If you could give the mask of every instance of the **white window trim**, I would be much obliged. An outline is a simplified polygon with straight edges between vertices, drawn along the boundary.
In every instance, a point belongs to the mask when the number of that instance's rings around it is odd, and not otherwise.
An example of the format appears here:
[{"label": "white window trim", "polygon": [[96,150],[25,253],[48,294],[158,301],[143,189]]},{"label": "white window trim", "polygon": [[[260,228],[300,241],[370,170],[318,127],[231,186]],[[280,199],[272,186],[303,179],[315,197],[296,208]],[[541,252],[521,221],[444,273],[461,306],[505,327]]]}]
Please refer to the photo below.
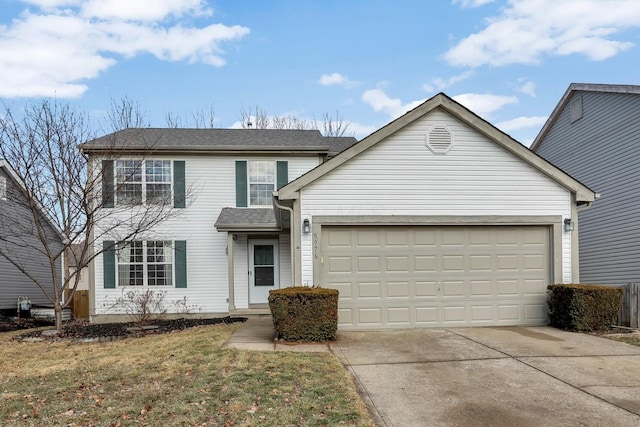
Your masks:
[{"label": "white window trim", "polygon": [[[142,251],[143,259],[142,263],[120,262],[120,247],[116,251],[116,287],[122,288],[149,289],[161,289],[174,288],[176,283],[175,270],[175,257],[173,252],[174,248],[174,242],[165,240],[133,240],[136,241],[142,242]],[[149,241],[161,241],[168,244],[168,249],[170,252],[171,262],[158,263],[159,262],[149,262],[147,256],[147,250]],[[148,268],[149,265],[165,265],[170,263],[171,267],[171,283],[163,285],[149,285]],[[120,284],[120,265],[141,265],[143,266],[142,272],[143,281],[142,285]],[[126,242],[128,245],[132,241]]]},{"label": "white window trim", "polygon": [[[259,208],[270,207],[272,206],[271,202],[263,205],[257,204],[252,204],[251,199],[251,187],[252,183],[251,178],[251,164],[257,162],[262,162],[271,163],[273,168],[273,182],[271,183],[273,187],[272,191],[275,191],[277,186],[277,166],[276,161],[268,160],[248,160],[247,165],[247,203],[248,207]],[[265,182],[256,182],[252,184],[270,184]]]},{"label": "white window trim", "polygon": [[[118,159],[114,161],[114,169],[113,173],[114,181],[114,206],[122,207],[131,206],[147,206],[147,184],[169,184],[170,190],[169,203],[172,203],[174,196],[174,166],[172,160],[160,159]],[[142,162],[141,171],[141,182],[133,182],[125,181],[121,183],[118,182],[118,176],[117,172],[118,168],[117,163],[123,161],[121,162],[130,161],[138,161]],[[147,182],[146,178],[147,162],[150,161],[164,161],[169,162],[170,170],[169,177],[169,181],[157,182]],[[140,205],[119,204],[118,199],[118,186],[125,184],[140,184],[141,186],[142,200]],[[150,204],[154,206],[158,204]]]}]

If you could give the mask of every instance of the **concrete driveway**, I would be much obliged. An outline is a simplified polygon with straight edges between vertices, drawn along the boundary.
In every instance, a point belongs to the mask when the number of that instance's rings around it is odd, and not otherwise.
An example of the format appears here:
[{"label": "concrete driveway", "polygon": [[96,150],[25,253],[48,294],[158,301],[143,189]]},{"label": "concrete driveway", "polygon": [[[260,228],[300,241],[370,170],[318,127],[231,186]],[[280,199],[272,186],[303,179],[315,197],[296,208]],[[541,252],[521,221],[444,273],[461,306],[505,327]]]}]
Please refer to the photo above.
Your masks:
[{"label": "concrete driveway", "polygon": [[464,328],[366,332],[339,332],[337,341],[331,344],[331,348],[352,373],[379,424],[385,426],[640,426],[640,348],[589,335],[571,333],[547,327],[504,327],[500,328]]}]

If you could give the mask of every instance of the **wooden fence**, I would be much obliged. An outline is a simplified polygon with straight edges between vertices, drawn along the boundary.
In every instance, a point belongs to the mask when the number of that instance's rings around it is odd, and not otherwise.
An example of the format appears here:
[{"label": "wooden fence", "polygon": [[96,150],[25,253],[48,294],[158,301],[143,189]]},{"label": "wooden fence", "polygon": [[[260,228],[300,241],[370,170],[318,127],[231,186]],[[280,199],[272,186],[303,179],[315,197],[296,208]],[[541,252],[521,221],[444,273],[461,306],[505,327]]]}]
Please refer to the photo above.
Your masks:
[{"label": "wooden fence", "polygon": [[[74,318],[79,319],[84,319],[89,318],[89,290],[80,290],[75,292],[72,302],[69,306],[71,309]],[[69,296],[70,292],[66,295]]]},{"label": "wooden fence", "polygon": [[633,283],[629,283],[623,286],[624,290],[624,293],[622,305],[618,315],[618,325],[634,328],[638,328],[640,323],[640,315],[639,306],[640,302],[639,298],[640,292],[640,285]]}]

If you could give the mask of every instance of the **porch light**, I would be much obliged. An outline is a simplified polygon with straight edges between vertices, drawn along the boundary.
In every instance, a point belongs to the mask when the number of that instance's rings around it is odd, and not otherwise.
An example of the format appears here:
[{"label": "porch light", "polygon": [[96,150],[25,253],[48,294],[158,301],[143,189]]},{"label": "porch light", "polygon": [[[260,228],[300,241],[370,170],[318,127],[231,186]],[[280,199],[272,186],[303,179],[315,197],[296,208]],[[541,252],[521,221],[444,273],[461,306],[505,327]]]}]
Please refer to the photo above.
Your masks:
[{"label": "porch light", "polygon": [[302,231],[305,235],[306,234],[310,233],[310,223],[309,219],[305,219],[303,220]]},{"label": "porch light", "polygon": [[574,225],[571,219],[572,218],[565,218],[564,221],[564,230],[565,232],[569,232],[573,231],[574,227]]}]

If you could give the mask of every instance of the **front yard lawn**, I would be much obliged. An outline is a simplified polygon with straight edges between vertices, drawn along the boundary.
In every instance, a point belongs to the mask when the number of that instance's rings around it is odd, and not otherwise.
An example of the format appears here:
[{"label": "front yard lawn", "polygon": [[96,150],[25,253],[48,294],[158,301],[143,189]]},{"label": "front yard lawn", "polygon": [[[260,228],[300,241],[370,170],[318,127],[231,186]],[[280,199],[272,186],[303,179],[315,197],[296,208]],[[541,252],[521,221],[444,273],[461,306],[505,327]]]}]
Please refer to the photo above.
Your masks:
[{"label": "front yard lawn", "polygon": [[631,345],[640,346],[640,336],[637,334],[619,334],[621,335],[609,336],[607,338],[617,341],[624,342]]},{"label": "front yard lawn", "polygon": [[373,426],[366,409],[356,392],[353,383],[337,359],[330,354],[282,352],[255,352],[219,349],[238,325],[201,326],[184,331],[105,343],[85,344],[62,342],[25,343],[11,340],[18,332],[0,333],[0,426],[46,425],[85,426],[175,425],[194,426],[332,426],[336,425]]}]

